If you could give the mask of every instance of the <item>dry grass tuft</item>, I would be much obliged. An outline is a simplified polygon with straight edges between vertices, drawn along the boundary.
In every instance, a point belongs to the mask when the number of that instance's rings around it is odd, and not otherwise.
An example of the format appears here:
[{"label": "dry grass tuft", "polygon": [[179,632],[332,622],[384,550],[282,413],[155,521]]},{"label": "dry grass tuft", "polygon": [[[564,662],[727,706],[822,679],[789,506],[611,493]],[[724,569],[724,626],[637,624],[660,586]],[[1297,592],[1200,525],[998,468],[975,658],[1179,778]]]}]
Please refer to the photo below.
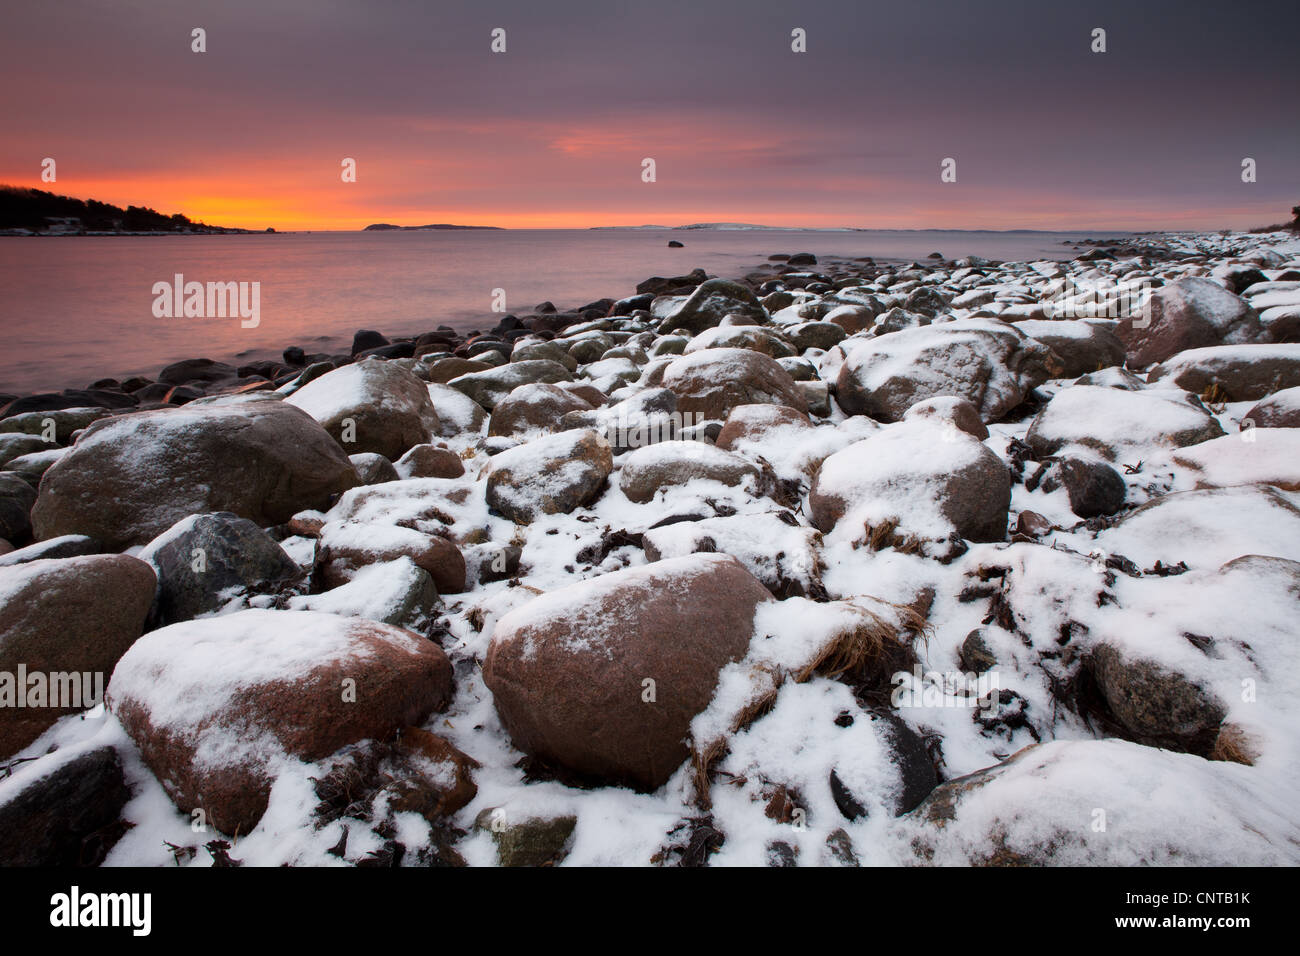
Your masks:
[{"label": "dry grass tuft", "polygon": [[1226,723],[1220,727],[1218,735],[1208,756],[1210,760],[1233,762],[1253,767],[1259,755],[1257,749],[1249,737],[1239,725]]}]

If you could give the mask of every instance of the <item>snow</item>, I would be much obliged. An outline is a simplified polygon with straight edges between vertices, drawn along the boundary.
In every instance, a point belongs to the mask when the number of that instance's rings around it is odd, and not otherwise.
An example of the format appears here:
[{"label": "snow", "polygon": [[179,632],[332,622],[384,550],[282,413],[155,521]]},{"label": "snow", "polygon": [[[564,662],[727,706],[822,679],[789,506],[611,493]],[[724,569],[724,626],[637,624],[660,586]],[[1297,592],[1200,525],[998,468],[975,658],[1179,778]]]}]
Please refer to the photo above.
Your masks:
[{"label": "snow", "polygon": [[1261,554],[1300,560],[1300,495],[1254,485],[1233,488],[1189,491],[1167,495],[1096,536],[1096,545],[1107,553],[1123,555],[1146,569],[1159,561],[1168,566],[1184,561],[1191,567],[1215,567],[1245,554]]},{"label": "snow", "polygon": [[395,617],[405,604],[409,593],[418,588],[428,579],[428,573],[417,567],[408,556],[396,560],[372,564],[358,570],[348,582],[325,593],[292,597],[288,603],[289,609],[323,612],[340,616],[355,617],[400,624],[410,627],[419,623],[414,621],[395,621]]},{"label": "snow", "polygon": [[[854,520],[901,517],[914,533],[941,536],[951,529],[932,501],[936,482],[986,449],[1006,462],[1009,442],[1025,438],[1031,419],[994,421],[984,445],[931,421],[880,424],[836,410],[810,427],[777,427],[733,452],[803,487],[788,508],[752,490],[697,479],[635,504],[619,491],[620,457],[601,497],[573,514],[542,515],[526,527],[489,514],[483,492],[492,466],[517,466],[531,494],[544,485],[550,455],[572,450],[576,430],[489,456],[471,400],[447,385],[427,388],[467,467],[460,479],[409,479],[345,492],[324,518],[323,540],[373,550],[410,545],[416,532],[447,534],[469,553],[514,545],[523,551],[518,575],[445,598],[433,623],[456,668],[456,694],[448,709],[424,724],[483,765],[473,773],[479,795],[450,821],[469,833],[455,845],[471,866],[496,863],[495,844],[473,824],[481,811],[499,807],[510,820],[573,814],[578,820],[563,866],[646,865],[702,810],[689,761],[652,795],[609,786],[584,790],[525,773],[482,679],[481,664],[494,636],[557,617],[573,623],[574,648],[610,648],[615,633],[599,610],[615,587],[681,588],[681,600],[707,599],[683,584],[682,570],[735,556],[760,576],[819,577],[830,601],[793,598],[760,604],[749,653],[723,670],[712,702],[691,727],[696,745],[724,742],[707,795],[724,843],[711,865],[765,865],[774,840],[795,848],[799,866],[835,864],[825,840],[841,828],[864,865],[965,864],[1002,852],[1076,865],[1300,863],[1300,822],[1293,797],[1300,783],[1300,644],[1295,639],[1298,595],[1294,566],[1257,555],[1300,561],[1300,493],[1257,483],[1295,481],[1299,430],[1237,429],[1253,401],[1202,412],[1182,390],[1138,382],[1130,392],[1115,367],[1082,386],[1056,380],[1040,386],[1054,437],[1112,447],[1131,502],[1113,521],[1084,525],[1069,510],[1067,493],[1013,486],[1011,516],[1034,509],[1058,526],[1036,542],[973,544],[946,564],[920,554],[856,547],[849,532],[819,536],[809,524],[806,491],[814,475],[845,488],[870,488]],[[298,678],[333,655],[356,652],[339,621],[386,615],[419,570],[405,559],[364,568],[349,583],[324,594],[292,596],[268,639],[260,610],[242,610],[145,634],[117,667],[108,695],[141,694],[159,702],[159,725],[180,731],[249,681]],[[914,645],[925,690],[965,672],[959,650],[976,628],[996,661],[984,676],[1014,698],[985,714],[946,691],[892,713],[927,740],[943,780],[988,769],[989,782],[970,788],[942,828],[919,814],[891,816],[899,781],[883,726],[843,682],[805,672],[830,640],[870,612],[896,624],[898,607],[932,596],[925,638]],[[1250,767],[1101,737],[1058,696],[1088,653],[1102,641],[1194,681],[1220,701],[1257,756]],[[36,758],[0,784],[0,797],[94,745],[119,749],[134,794],[123,815],[133,825],[109,854],[108,865],[175,866],[165,842],[200,847],[190,866],[210,866],[203,842],[143,763],[112,712],[65,716],[17,756]],[[383,845],[370,822],[347,818],[317,827],[312,782],[325,766],[284,759],[271,735],[214,732],[208,747],[274,763],[275,784],[262,822],[236,840],[232,855],[252,865],[347,865],[327,852],[347,831],[349,860]],[[1157,275],[1167,280],[1209,272],[1201,264],[1118,262],[1005,265],[930,274],[945,295],[987,290],[1003,313],[1031,315],[1068,279]],[[889,352],[899,367],[936,358],[924,343],[955,343],[986,329],[1019,341],[1023,333],[993,319],[959,320],[877,338],[860,334],[813,358],[822,379],[833,382],[846,353],[865,347]],[[1277,246],[1277,237],[1174,236],[1168,242],[1223,258]],[[702,362],[722,376],[751,358],[741,350],[712,349],[655,361],[679,372]],[[1246,292],[1256,309],[1288,308],[1300,283],[1269,281]],[[834,297],[897,304],[909,284],[865,282]],[[836,808],[827,784],[831,768],[869,812],[851,822]],[[1214,418],[1229,434],[1178,449],[1166,437]],[[391,822],[410,853],[430,840],[426,821],[398,813]],[[766,805],[781,785],[802,812],[802,827],[767,817]],[[153,423],[143,414],[128,427],[146,470]],[[616,532],[643,536],[668,559],[650,566],[641,547],[609,543]],[[1183,574],[1131,576],[1105,563],[1121,556],[1142,571],[1186,562]],[[315,556],[316,539],[295,535],[282,545],[305,568]],[[342,375],[321,391],[337,406],[357,398]],[[1197,352],[1290,356],[1295,345]],[[0,571],[0,603],[10,594],[27,566]],[[169,410],[167,428],[185,429],[204,411]],[[611,343],[640,320],[602,319]],[[193,520],[186,518],[139,552],[146,556]],[[772,708],[743,727],[738,722],[760,700]],[[776,324],[806,321],[794,306],[775,315]],[[1025,722],[1015,727],[995,719],[1018,706]],[[1053,323],[1049,332],[1083,334],[1081,324]],[[1207,652],[1185,638],[1188,633],[1213,638]],[[719,554],[690,554],[708,536]],[[618,391],[633,401],[645,388],[636,384]],[[924,375],[958,374],[942,362]],[[1269,400],[1294,404],[1293,389]],[[659,299],[661,315],[681,303]],[[800,306],[820,297],[797,291]]]},{"label": "snow", "polygon": [[1210,421],[1209,413],[1188,393],[1175,388],[1151,389],[1136,391],[1087,385],[1076,385],[1059,391],[1040,415],[1033,432],[1043,439],[1062,446],[1079,444],[1096,449],[1113,462],[1136,462],[1150,449],[1175,447],[1171,436],[1205,427]]}]

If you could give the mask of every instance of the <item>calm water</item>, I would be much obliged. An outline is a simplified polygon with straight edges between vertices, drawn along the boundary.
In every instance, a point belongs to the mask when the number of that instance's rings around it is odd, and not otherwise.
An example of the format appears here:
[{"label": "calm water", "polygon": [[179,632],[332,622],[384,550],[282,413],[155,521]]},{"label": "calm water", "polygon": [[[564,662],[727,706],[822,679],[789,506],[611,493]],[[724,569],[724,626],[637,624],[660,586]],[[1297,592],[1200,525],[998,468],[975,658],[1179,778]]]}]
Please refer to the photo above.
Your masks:
[{"label": "calm water", "polygon": [[[1081,238],[1084,233],[666,231],[509,230],[480,232],[332,233],[215,236],[0,238],[0,392],[22,393],[84,386],[99,378],[154,374],[171,361],[200,356],[227,361],[278,357],[286,346],[298,344],[310,351],[346,350],[356,329],[371,328],[395,335],[418,333],[445,323],[459,329],[490,328],[500,317],[490,312],[492,289],[505,289],[507,311],[523,313],[545,299],[566,310],[600,298],[632,295],[636,283],[650,276],[683,274],[696,267],[727,277],[744,274],[772,253],[807,251],[820,255],[918,260],[937,250],[951,259],[971,254],[1006,260],[1071,257],[1064,240]],[[260,325],[243,329],[238,318],[154,318],[154,282],[170,282],[177,272],[187,281],[260,282]],[[686,244],[681,250],[666,247],[673,237]]]}]

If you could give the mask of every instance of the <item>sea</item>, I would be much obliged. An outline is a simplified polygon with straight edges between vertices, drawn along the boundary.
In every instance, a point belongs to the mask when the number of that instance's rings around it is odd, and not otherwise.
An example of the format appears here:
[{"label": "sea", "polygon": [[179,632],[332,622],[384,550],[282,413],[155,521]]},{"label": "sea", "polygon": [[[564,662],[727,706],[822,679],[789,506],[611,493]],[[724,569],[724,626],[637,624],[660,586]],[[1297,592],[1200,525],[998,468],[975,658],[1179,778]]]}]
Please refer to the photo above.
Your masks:
[{"label": "sea", "polygon": [[[502,316],[493,305],[523,316],[547,300],[563,312],[602,298],[633,295],[637,283],[651,276],[681,275],[700,267],[711,275],[742,277],[776,253],[810,252],[819,256],[872,257],[881,262],[922,260],[935,251],[950,259],[973,255],[1009,261],[1071,258],[1079,251],[1067,244],[1087,237],[1112,238],[1122,234],[1028,232],[727,229],[639,229],[378,231],[208,235],[0,237],[0,393],[21,394],[84,387],[100,379],[153,376],[172,361],[202,357],[238,364],[279,356],[292,344],[311,352],[347,351],[356,329],[373,329],[392,336],[416,334],[445,324],[461,331],[491,328]],[[172,287],[178,274],[185,282],[258,283],[257,322],[237,316],[179,316],[160,302],[159,283]]]}]

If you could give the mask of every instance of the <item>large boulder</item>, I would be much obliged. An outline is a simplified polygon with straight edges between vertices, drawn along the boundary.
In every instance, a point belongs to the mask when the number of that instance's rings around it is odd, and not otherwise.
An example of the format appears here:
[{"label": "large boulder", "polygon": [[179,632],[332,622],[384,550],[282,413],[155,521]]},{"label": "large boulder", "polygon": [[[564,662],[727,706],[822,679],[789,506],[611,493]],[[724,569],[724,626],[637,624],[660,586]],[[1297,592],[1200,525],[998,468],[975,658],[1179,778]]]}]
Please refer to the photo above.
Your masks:
[{"label": "large boulder", "polygon": [[426,387],[440,422],[439,435],[445,438],[453,438],[465,433],[480,433],[487,418],[487,413],[484,408],[464,393],[447,385],[430,383]]},{"label": "large boulder", "polygon": [[1272,806],[1270,782],[1256,784],[1240,767],[1116,739],[1057,741],[1026,747],[1001,764],[941,783],[912,813],[902,819],[907,830],[900,841],[911,863],[916,853],[931,864],[953,866],[1188,866],[1295,865],[1300,856],[1281,834],[1293,828]]},{"label": "large boulder", "polygon": [[395,363],[372,358],[336,369],[307,384],[284,401],[288,404],[301,408],[320,423],[348,454],[373,452],[395,461],[412,446],[426,442],[440,431],[440,423],[424,381]]},{"label": "large boulder", "polygon": [[[744,348],[759,352],[773,358],[791,357],[797,354],[797,350],[774,332],[764,328],[753,326],[719,326],[705,331],[694,337],[684,349],[684,353],[688,354],[713,348]],[[840,332],[839,326],[830,326]]]},{"label": "large boulder", "polygon": [[558,362],[543,359],[511,362],[496,368],[464,374],[450,380],[447,384],[463,393],[488,411],[493,410],[496,404],[522,385],[538,383],[551,384],[573,380],[573,372]]},{"label": "large boulder", "polygon": [[[94,706],[115,664],[141,634],[155,594],[155,575],[147,563],[127,555],[97,555],[39,560],[0,570],[0,760],[26,747],[61,716]],[[28,675],[27,687],[19,687],[19,667]],[[42,703],[34,702],[39,684]]]},{"label": "large boulder", "polygon": [[221,609],[231,597],[275,586],[301,576],[302,572],[279,544],[253,522],[230,513],[195,515],[184,519],[146,547],[140,556],[152,565],[158,577],[158,619],[163,625],[188,620],[201,614]]},{"label": "large boulder", "polygon": [[1082,320],[1027,320],[1015,324],[1018,329],[1051,349],[1061,360],[1063,368],[1060,377],[1074,377],[1098,371],[1103,368],[1123,365],[1126,353],[1124,344],[1105,323]]},{"label": "large boulder", "polygon": [[1200,348],[1182,352],[1150,369],[1149,381],[1172,385],[1217,401],[1255,401],[1282,390],[1300,386],[1300,344],[1257,344]]},{"label": "large boulder", "polygon": [[1241,344],[1259,341],[1263,331],[1255,310],[1239,297],[1210,279],[1187,276],[1155,290],[1146,306],[1137,314],[1121,319],[1114,331],[1126,347],[1129,365],[1140,368],[1163,361],[1185,350],[1217,345]]},{"label": "large boulder", "polygon": [[661,489],[680,486],[696,480],[711,480],[730,486],[739,486],[747,480],[757,482],[760,473],[754,465],[739,456],[702,442],[688,441],[665,441],[632,451],[623,461],[618,485],[628,500],[639,503],[650,502]]},{"label": "large boulder", "polygon": [[661,334],[681,328],[695,334],[719,325],[725,316],[734,314],[748,318],[760,323],[767,321],[767,314],[754,292],[748,287],[736,282],[719,278],[702,281],[689,297],[663,319],[658,330]]},{"label": "large boulder", "polygon": [[895,538],[933,540],[955,535],[973,541],[998,541],[1005,540],[1011,496],[1010,474],[1005,464],[981,442],[956,428],[944,428],[931,421],[921,420],[897,424],[828,457],[822,464],[808,497],[812,524],[824,533],[843,526],[852,540],[870,538],[877,529],[892,528]]},{"label": "large boulder", "polygon": [[1286,428],[1300,428],[1300,385],[1277,392],[1258,403],[1246,413],[1242,421],[1243,427]]},{"label": "large boulder", "polygon": [[729,451],[752,443],[761,446],[774,432],[778,434],[807,430],[813,427],[807,413],[779,405],[760,404],[736,406],[731,410],[718,435],[715,443],[718,448]]},{"label": "large boulder", "polygon": [[173,625],[153,632],[136,642],[118,663],[108,689],[109,705],[157,778],[183,813],[203,809],[206,821],[225,833],[248,833],[263,815],[277,771],[288,760],[319,761],[345,746],[366,739],[384,740],[404,726],[418,724],[448,703],[452,692],[451,664],[436,644],[411,632],[370,621],[309,611],[248,610],[229,615]]},{"label": "large boulder", "polygon": [[773,404],[787,406],[801,412],[807,412],[807,400],[787,371],[770,357],[748,349],[717,348],[704,350],[673,360],[663,371],[662,384],[677,394],[677,411],[707,419],[724,420],[736,406],[755,404]]},{"label": "large boulder", "polygon": [[356,471],[338,444],[307,413],[274,399],[235,405],[213,405],[134,413],[91,423],[69,453],[45,472],[31,519],[38,540],[73,533],[90,535],[112,549],[144,544],[190,514],[229,511],[265,526],[283,523],[300,510],[328,508],[331,496],[356,484]]},{"label": "large boulder", "polygon": [[836,379],[835,396],[842,409],[852,415],[861,414],[885,421],[899,421],[910,407],[922,400],[943,395],[968,399],[979,411],[983,422],[996,421],[1021,402],[1034,387],[1064,372],[1059,358],[1048,348],[1007,323],[974,319],[908,329],[861,342],[850,349]]},{"label": "large boulder", "polygon": [[697,554],[607,574],[548,593],[505,615],[496,625],[483,673],[500,717],[516,746],[527,753],[589,777],[651,790],[663,785],[687,756],[686,740],[692,719],[710,703],[722,667],[745,656],[751,639],[755,609],[772,596],[734,557],[715,554]]},{"label": "large boulder", "polygon": [[0,539],[19,544],[31,534],[31,523],[30,514],[37,497],[36,489],[27,481],[17,474],[0,472]]},{"label": "large boulder", "polygon": [[593,430],[583,429],[562,432],[519,445],[495,456],[487,479],[486,498],[491,507],[518,524],[527,524],[540,514],[568,513],[593,501],[599,496],[612,469],[613,457],[610,443]]},{"label": "large boulder", "polygon": [[1050,455],[1069,445],[1079,445],[1093,449],[1112,462],[1131,456],[1145,457],[1155,450],[1183,447],[1221,436],[1222,428],[1194,396],[1177,390],[1132,391],[1098,386],[1074,385],[1057,393],[1034,419],[1024,441],[1040,456]]},{"label": "large boulder", "polygon": [[1153,661],[1134,657],[1110,643],[1101,643],[1086,657],[1086,665],[1111,713],[1136,742],[1206,755],[1211,749],[1226,711],[1222,703],[1194,681]]},{"label": "large boulder", "polygon": [[520,436],[531,432],[554,431],[562,429],[561,419],[569,412],[592,410],[592,404],[573,392],[552,384],[544,383],[533,383],[518,387],[495,405],[491,413],[488,434],[492,436]]},{"label": "large boulder", "polygon": [[73,747],[62,749],[0,781],[0,867],[83,867],[98,866],[123,830],[115,827],[130,796],[120,756],[111,745],[84,749]]}]

